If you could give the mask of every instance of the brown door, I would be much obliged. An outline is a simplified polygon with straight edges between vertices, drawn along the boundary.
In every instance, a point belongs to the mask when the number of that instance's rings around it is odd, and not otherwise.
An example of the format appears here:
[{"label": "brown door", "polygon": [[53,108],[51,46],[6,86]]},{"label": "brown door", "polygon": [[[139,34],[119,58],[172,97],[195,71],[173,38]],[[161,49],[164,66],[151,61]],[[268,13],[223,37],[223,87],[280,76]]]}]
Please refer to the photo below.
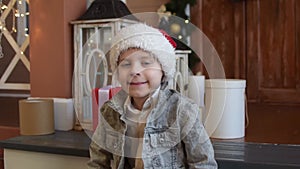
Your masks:
[{"label": "brown door", "polygon": [[192,8],[192,22],[202,29],[212,42],[218,53],[224,66],[225,72],[227,78],[242,78],[247,80],[247,94],[249,102],[264,103],[276,103],[291,104],[300,103],[300,7],[300,0],[215,0],[211,1],[207,0],[199,0],[197,5]]},{"label": "brown door", "polygon": [[247,43],[247,66],[248,98],[252,101],[258,102],[285,103],[300,103],[300,38],[300,0],[252,0],[247,2],[246,15],[247,27],[246,26]]}]

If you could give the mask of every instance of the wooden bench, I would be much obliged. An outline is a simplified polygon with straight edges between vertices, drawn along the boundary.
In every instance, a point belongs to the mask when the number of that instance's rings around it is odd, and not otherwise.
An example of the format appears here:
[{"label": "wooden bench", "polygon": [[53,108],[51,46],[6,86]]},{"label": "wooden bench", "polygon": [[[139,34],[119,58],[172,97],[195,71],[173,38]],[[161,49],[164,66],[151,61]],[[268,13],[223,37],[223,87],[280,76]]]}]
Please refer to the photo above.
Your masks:
[{"label": "wooden bench", "polygon": [[[220,169],[251,169],[249,168],[258,169],[293,169],[300,168],[300,145],[277,144],[257,143],[253,143],[240,141],[216,140],[212,140],[215,151],[215,156]],[[16,150],[24,152],[36,152],[50,154],[56,154],[58,158],[60,155],[82,157],[84,162],[89,158],[89,152],[88,148],[90,143],[90,138],[87,136],[92,134],[89,133],[75,131],[56,131],[55,134],[38,136],[20,136],[0,141],[0,146],[6,150]]]}]

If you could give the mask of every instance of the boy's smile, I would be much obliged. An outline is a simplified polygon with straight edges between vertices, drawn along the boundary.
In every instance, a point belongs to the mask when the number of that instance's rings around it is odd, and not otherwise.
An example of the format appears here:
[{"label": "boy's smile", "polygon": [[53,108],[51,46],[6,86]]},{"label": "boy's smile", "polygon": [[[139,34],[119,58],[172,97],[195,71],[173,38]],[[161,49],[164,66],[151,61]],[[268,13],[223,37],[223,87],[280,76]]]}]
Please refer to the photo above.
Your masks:
[{"label": "boy's smile", "polygon": [[129,82],[129,85],[139,85],[146,84],[148,82]]}]

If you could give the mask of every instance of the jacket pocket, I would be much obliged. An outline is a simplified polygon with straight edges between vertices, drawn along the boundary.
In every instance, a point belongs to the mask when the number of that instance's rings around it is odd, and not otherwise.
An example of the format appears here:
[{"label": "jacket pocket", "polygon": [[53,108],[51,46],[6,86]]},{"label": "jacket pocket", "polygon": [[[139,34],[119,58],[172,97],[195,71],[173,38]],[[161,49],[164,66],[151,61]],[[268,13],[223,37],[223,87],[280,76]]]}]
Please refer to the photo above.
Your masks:
[{"label": "jacket pocket", "polygon": [[169,128],[164,131],[153,132],[149,134],[150,140],[150,142],[148,146],[148,150],[146,154],[147,156],[144,160],[146,168],[170,169],[177,168],[178,168],[177,159],[177,145],[180,141],[179,129],[175,128]]},{"label": "jacket pocket", "polygon": [[164,131],[150,134],[149,133],[150,141],[150,146],[153,148],[168,148],[173,147],[178,143],[180,142],[180,133],[178,128],[169,128]]},{"label": "jacket pocket", "polygon": [[180,132],[179,128],[167,128],[163,130],[159,128],[152,128],[150,133],[149,133],[145,135],[149,137],[149,140],[145,140],[146,144],[145,148],[147,150],[143,159],[144,160],[145,168],[170,169],[176,168],[178,168],[177,156],[178,152],[177,148],[179,147],[177,145],[180,141]]}]

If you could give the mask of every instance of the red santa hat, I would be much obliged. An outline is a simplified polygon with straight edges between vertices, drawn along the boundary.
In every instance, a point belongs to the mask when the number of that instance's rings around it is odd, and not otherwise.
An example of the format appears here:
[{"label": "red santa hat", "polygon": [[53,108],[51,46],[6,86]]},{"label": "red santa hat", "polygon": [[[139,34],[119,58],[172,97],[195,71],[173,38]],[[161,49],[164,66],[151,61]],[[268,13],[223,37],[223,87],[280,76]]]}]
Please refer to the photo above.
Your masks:
[{"label": "red santa hat", "polygon": [[133,24],[123,28],[117,34],[112,41],[112,47],[110,51],[110,63],[112,71],[114,72],[117,66],[118,61],[119,57],[122,52],[127,50],[130,48],[138,48],[151,53],[157,58],[161,65],[167,81],[168,80],[172,79],[175,73],[176,60],[175,53],[176,44],[174,41],[166,32],[147,25],[143,23],[136,23],[138,24]]}]

